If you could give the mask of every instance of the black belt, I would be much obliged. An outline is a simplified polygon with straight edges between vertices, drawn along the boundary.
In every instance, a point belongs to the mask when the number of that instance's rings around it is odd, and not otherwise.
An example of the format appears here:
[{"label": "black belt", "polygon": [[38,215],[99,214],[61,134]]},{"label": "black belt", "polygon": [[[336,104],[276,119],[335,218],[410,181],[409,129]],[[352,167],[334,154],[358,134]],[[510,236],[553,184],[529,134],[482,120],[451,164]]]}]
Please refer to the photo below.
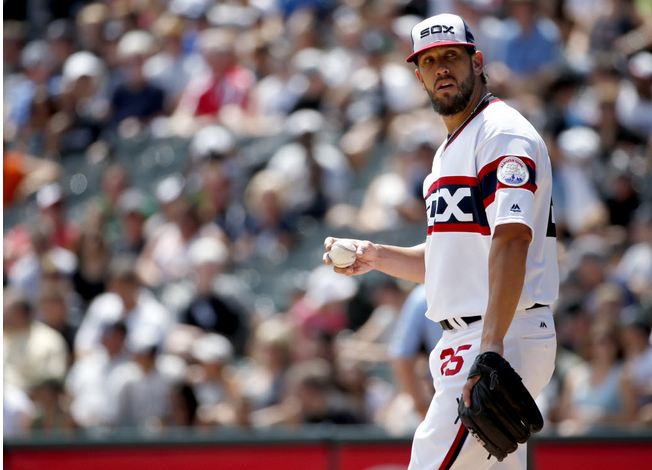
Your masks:
[{"label": "black belt", "polygon": [[536,303],[534,305],[528,308],[525,309],[528,310],[544,307],[548,307],[548,305]]},{"label": "black belt", "polygon": [[[482,316],[469,316],[467,317],[461,317],[461,320],[465,322],[468,325],[482,319]],[[439,322],[443,330],[447,331],[449,330],[456,329],[448,320],[444,320]],[[543,307],[547,307],[547,305],[537,303],[525,310],[529,310]]]},{"label": "black belt", "polygon": [[[482,319],[482,316],[477,315],[479,316],[475,316],[461,317],[461,320],[465,322],[467,325],[473,323]],[[443,330],[447,331],[448,330],[456,329],[448,320],[444,320],[439,322]]]}]

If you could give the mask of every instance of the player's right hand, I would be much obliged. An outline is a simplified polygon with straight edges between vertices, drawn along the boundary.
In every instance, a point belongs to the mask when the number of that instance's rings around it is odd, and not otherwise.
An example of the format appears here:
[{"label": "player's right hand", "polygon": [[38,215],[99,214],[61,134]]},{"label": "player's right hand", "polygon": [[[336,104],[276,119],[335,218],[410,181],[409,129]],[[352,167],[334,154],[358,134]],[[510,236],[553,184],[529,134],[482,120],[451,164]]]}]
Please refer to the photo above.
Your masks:
[{"label": "player's right hand", "polygon": [[[335,272],[349,276],[365,274],[375,269],[378,255],[378,247],[374,244],[368,241],[350,239],[346,239],[351,241],[356,247],[356,260],[351,266],[344,268],[333,267]],[[333,265],[329,256],[329,252],[332,246],[339,238],[327,237],[324,242],[324,246],[327,252],[323,254],[323,262],[327,265]]]}]

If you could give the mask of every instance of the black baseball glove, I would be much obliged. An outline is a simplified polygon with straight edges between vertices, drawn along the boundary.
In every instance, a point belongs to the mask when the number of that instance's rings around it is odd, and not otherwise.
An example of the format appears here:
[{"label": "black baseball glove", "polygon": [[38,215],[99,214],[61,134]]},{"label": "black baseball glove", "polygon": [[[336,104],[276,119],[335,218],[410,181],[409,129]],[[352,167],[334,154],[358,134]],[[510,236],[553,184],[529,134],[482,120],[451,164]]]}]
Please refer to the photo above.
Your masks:
[{"label": "black baseball glove", "polygon": [[471,405],[468,409],[460,399],[457,413],[469,431],[488,452],[500,461],[517,449],[519,443],[525,443],[530,437],[531,433],[539,432],[543,426],[543,418],[533,398],[523,384],[521,378],[504,358],[493,352],[486,352],[479,355],[470,369],[468,377],[480,376],[471,393]]}]

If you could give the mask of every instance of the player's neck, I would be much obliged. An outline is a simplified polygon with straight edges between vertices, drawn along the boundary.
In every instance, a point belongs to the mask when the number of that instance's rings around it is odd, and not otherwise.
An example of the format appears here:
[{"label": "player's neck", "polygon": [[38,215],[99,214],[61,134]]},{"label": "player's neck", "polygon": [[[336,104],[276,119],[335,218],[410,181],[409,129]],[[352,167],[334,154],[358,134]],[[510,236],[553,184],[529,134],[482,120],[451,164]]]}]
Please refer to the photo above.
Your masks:
[{"label": "player's neck", "polygon": [[442,116],[443,119],[448,131],[449,135],[453,134],[469,117],[474,111],[480,102],[488,92],[485,84],[480,83],[479,86],[475,87],[468,105],[465,110],[457,114],[448,116]]}]

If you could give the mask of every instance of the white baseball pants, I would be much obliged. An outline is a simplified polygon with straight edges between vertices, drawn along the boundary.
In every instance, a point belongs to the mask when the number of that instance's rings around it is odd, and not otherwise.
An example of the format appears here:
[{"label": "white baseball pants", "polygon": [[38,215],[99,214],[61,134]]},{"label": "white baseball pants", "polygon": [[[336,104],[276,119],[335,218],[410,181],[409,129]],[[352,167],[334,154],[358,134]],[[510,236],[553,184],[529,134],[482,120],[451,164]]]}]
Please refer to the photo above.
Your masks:
[{"label": "white baseball pants", "polygon": [[[499,463],[494,457],[487,459],[488,453],[457,419],[457,399],[461,399],[462,389],[467,379],[468,372],[479,351],[483,320],[470,324],[467,328],[444,331],[442,338],[430,355],[429,362],[436,392],[424,420],[415,432],[409,470],[524,470],[526,466],[526,445],[520,444],[518,450]],[[556,352],[556,335],[553,317],[549,306],[534,309],[517,311],[504,340],[505,357],[521,377],[527,388],[535,399],[552,377]]]}]

